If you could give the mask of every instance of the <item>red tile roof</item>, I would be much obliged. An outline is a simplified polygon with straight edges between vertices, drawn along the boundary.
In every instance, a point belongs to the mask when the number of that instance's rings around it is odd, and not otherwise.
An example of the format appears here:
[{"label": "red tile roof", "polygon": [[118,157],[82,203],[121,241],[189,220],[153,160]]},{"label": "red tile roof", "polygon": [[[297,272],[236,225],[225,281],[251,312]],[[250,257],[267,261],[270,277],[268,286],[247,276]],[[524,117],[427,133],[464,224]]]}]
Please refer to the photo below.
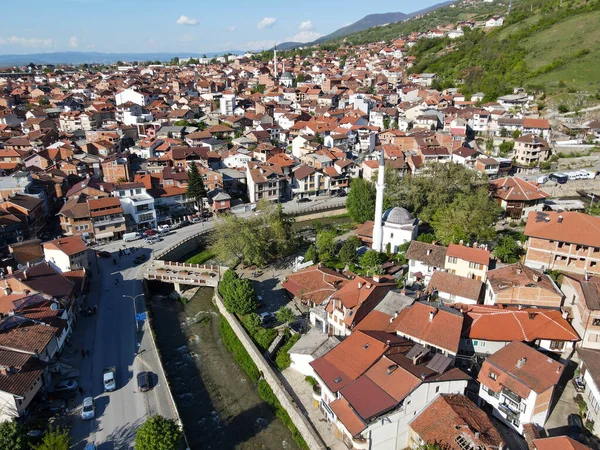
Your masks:
[{"label": "red tile roof", "polygon": [[350,406],[344,398],[341,398],[329,404],[329,406],[333,411],[339,420],[341,421],[352,436],[355,436],[367,428],[364,422]]},{"label": "red tile roof", "polygon": [[575,212],[530,212],[527,219],[527,223],[524,232],[526,236],[544,239],[596,247],[600,247],[600,217],[591,216],[583,213]]},{"label": "red tile roof", "polygon": [[535,439],[533,442],[536,450],[590,450],[590,448],[583,444],[578,442],[571,438],[567,436],[558,436],[541,439]]},{"label": "red tile roof", "polygon": [[484,265],[489,266],[490,252],[487,250],[478,248],[468,247],[464,245],[450,244],[448,248],[446,253],[447,257],[455,257],[469,262],[473,262]]},{"label": "red tile roof", "polygon": [[516,177],[507,177],[491,181],[491,185],[495,189],[493,193],[494,197],[509,201],[530,201],[543,199],[549,196],[549,194],[542,190],[536,185]]},{"label": "red tile roof", "polygon": [[83,241],[80,236],[76,235],[77,236],[66,237],[43,243],[44,248],[50,250],[57,250],[61,251],[67,255],[73,255],[87,250],[87,247]]},{"label": "red tile roof", "polygon": [[308,300],[316,304],[322,303],[325,300],[332,294],[349,281],[349,279],[335,271],[317,264],[288,275],[287,280],[283,283],[283,287],[294,296],[299,298]]}]

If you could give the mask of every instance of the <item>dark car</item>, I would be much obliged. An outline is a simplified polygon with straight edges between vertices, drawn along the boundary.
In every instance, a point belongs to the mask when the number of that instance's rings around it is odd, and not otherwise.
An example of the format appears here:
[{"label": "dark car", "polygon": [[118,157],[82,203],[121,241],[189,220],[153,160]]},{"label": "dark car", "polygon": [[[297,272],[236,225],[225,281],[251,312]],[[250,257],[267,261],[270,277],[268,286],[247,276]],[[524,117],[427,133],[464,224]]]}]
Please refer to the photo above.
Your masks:
[{"label": "dark car", "polygon": [[54,387],[53,391],[54,393],[63,392],[73,391],[77,389],[78,385],[77,381],[68,379],[67,380],[63,380],[57,383]]},{"label": "dark car", "polygon": [[141,372],[137,374],[137,380],[138,390],[141,392],[145,392],[149,390],[151,386],[150,385],[150,376],[148,372]]},{"label": "dark car", "polygon": [[301,197],[298,201],[298,203],[307,203],[313,201],[310,198],[306,197],[302,198]]},{"label": "dark car", "polygon": [[568,435],[573,439],[580,442],[583,440],[583,422],[581,418],[578,414],[570,414],[568,417]]},{"label": "dark car", "polygon": [[345,197],[347,196],[346,192],[342,191],[338,191],[337,193],[337,197]]},{"label": "dark car", "polygon": [[134,260],[134,264],[138,265],[141,264],[146,261],[147,258],[146,255],[140,254],[142,255],[137,256]]},{"label": "dark car", "polygon": [[110,258],[112,256],[110,252],[104,251],[100,251],[96,252],[97,256],[103,258]]}]

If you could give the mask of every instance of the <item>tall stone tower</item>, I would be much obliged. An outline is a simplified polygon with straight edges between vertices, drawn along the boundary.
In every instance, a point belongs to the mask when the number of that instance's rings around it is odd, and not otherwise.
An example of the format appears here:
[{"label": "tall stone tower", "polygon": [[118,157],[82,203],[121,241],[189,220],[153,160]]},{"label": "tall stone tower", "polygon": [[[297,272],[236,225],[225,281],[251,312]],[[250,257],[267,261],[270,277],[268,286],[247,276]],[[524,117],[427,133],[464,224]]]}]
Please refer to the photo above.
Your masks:
[{"label": "tall stone tower", "polygon": [[380,157],[378,172],[378,177],[376,187],[376,204],[373,233],[372,249],[382,253],[383,250],[383,228],[382,224],[383,208],[385,186],[384,171],[385,173],[384,160],[384,153],[382,149]]},{"label": "tall stone tower", "polygon": [[276,79],[278,78],[277,63],[277,48],[275,44],[274,51],[274,59],[273,64],[274,62],[274,78]]}]

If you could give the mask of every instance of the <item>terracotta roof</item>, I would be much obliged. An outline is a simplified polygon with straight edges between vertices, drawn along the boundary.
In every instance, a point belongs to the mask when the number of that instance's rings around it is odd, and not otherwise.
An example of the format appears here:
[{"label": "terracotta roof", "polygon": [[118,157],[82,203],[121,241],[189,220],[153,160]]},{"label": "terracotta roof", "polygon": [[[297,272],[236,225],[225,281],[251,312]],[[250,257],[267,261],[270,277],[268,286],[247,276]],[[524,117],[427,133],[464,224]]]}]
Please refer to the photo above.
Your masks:
[{"label": "terracotta roof", "polygon": [[103,197],[105,198],[93,199],[89,199],[88,202],[89,208],[91,211],[114,207],[120,207],[120,202],[118,198],[114,197]]},{"label": "terracotta roof", "polygon": [[434,267],[443,268],[445,264],[446,252],[446,247],[433,244],[430,244],[412,240],[405,255],[407,260],[416,260],[422,262],[427,266]]},{"label": "terracotta roof", "polygon": [[550,195],[534,184],[516,177],[507,177],[491,181],[491,184],[495,189],[493,193],[494,197],[500,198],[507,201],[531,201],[544,199]]},{"label": "terracotta roof", "polygon": [[535,447],[535,450],[590,450],[591,448],[583,444],[578,442],[571,438],[567,436],[557,436],[541,439],[535,439],[533,443]]},{"label": "terracotta roof", "polygon": [[524,232],[526,236],[544,239],[577,244],[595,247],[600,247],[600,217],[591,216],[583,213],[575,212],[536,212],[534,211],[529,213],[526,226]]},{"label": "terracotta roof", "polygon": [[563,294],[554,283],[550,277],[542,271],[530,268],[520,263],[512,264],[496,269],[487,272],[487,280],[492,287],[494,292],[500,292],[504,290],[511,289],[521,286],[533,287],[534,286],[551,292],[561,297]]},{"label": "terracotta roof", "polygon": [[424,442],[438,443],[449,450],[464,450],[456,441],[456,437],[465,436],[473,442],[475,447],[482,448],[499,448],[504,443],[501,436],[485,412],[464,395],[452,394],[442,394],[437,397],[409,424]]},{"label": "terracotta roof", "polygon": [[[400,335],[405,335],[444,349],[456,354],[458,350],[463,321],[463,316],[459,312],[436,303],[417,302],[412,305],[402,310],[390,325],[390,329],[394,330]],[[430,312],[434,313],[433,319],[430,322]]]},{"label": "terracotta roof", "polygon": [[[495,392],[499,392],[504,386],[522,398],[527,398],[531,391],[541,394],[558,383],[564,366],[560,363],[547,356],[524,343],[518,341],[514,341],[487,357],[478,376],[478,381]],[[495,380],[488,375],[492,372],[497,376]]]},{"label": "terracotta roof", "polygon": [[434,272],[428,285],[427,286],[427,291],[432,292],[435,290],[469,299],[477,302],[481,294],[483,284],[481,281],[456,275],[451,273],[438,270]]},{"label": "terracotta roof", "polygon": [[389,395],[380,387],[367,376],[362,376],[342,389],[341,393],[345,399],[349,402],[362,419],[368,420],[375,416],[396,407],[397,401]]},{"label": "terracotta roof", "polygon": [[484,265],[489,266],[490,252],[487,250],[472,247],[468,247],[464,245],[450,244],[448,248],[446,253],[448,257],[455,257],[469,262],[473,262]]},{"label": "terracotta roof", "polygon": [[[33,387],[43,374],[44,369],[44,365],[35,358],[30,357],[28,361],[18,372],[7,375],[0,375],[0,391],[4,391],[16,396],[25,396]],[[4,365],[1,359],[0,361],[0,365]]]},{"label": "terracotta roof", "polygon": [[83,241],[80,236],[76,235],[77,236],[66,237],[47,242],[43,244],[44,248],[50,250],[52,249],[61,251],[67,255],[71,256],[72,255],[83,252],[87,250],[87,246]]},{"label": "terracotta roof", "polygon": [[320,304],[336,291],[340,287],[347,283],[349,279],[335,271],[317,264],[294,273],[290,274],[282,286],[289,292],[296,297],[309,300],[313,303]]},{"label": "terracotta roof", "polygon": [[462,335],[465,338],[503,342],[507,342],[515,340],[529,342],[533,342],[539,339],[568,341],[575,342],[580,340],[578,334],[567,320],[563,318],[560,310],[533,308],[504,308],[497,306],[471,305],[452,305],[457,309],[462,309],[464,316]]},{"label": "terracotta roof", "polygon": [[364,422],[350,406],[346,400],[343,397],[330,403],[329,406],[333,411],[339,420],[343,423],[346,428],[354,437],[364,430],[366,426]]},{"label": "terracotta roof", "polygon": [[547,119],[525,118],[523,120],[523,127],[527,128],[531,128],[550,129],[549,121]]}]

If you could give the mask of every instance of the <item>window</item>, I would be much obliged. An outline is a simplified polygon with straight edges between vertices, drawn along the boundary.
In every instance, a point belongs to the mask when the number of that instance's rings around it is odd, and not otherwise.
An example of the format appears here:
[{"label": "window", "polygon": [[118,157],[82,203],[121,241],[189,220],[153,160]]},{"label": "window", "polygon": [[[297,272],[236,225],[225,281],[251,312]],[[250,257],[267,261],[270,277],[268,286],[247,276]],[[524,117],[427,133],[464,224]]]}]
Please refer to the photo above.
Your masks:
[{"label": "window", "polygon": [[436,391],[434,392],[439,393],[439,391],[440,387],[438,386],[436,386]]},{"label": "window", "polygon": [[594,319],[593,320],[593,326],[600,326],[600,318],[596,318]]},{"label": "window", "polygon": [[455,257],[448,257],[448,262],[454,264],[458,263],[457,262],[457,258]]},{"label": "window", "polygon": [[474,269],[479,269],[479,265],[478,263],[470,262],[469,263],[469,268]]},{"label": "window", "polygon": [[550,349],[553,350],[559,350],[563,349],[564,345],[564,341],[551,341],[550,344]]},{"label": "window", "polygon": [[472,343],[473,341],[473,346],[477,346],[479,345],[479,341],[477,340],[473,340]]},{"label": "window", "polygon": [[491,371],[489,373],[489,378],[493,380],[497,380],[498,376],[497,374]]},{"label": "window", "polygon": [[595,413],[598,413],[599,409],[599,404],[593,393],[594,392],[590,389],[588,393],[589,406],[593,409]]}]

